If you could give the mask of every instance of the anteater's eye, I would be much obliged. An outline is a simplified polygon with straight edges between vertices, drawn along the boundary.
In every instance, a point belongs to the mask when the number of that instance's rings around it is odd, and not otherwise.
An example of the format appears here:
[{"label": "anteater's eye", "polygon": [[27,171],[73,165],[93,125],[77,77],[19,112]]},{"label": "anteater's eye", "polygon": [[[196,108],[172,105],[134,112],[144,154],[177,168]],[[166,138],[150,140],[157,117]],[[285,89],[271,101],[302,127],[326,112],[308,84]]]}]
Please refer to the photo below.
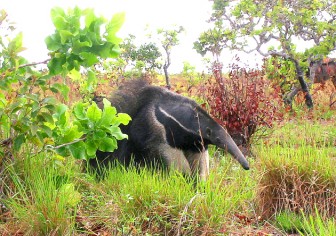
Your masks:
[{"label": "anteater's eye", "polygon": [[212,132],[210,128],[207,127],[206,130],[206,134],[209,138],[210,137]]}]

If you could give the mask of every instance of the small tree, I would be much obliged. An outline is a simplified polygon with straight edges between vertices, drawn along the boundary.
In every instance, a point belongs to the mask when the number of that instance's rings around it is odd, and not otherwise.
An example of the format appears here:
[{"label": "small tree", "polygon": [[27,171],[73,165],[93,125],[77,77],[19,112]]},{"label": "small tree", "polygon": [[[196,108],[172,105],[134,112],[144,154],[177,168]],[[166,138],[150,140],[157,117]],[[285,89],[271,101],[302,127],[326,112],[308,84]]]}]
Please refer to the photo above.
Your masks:
[{"label": "small tree", "polygon": [[183,67],[182,74],[184,77],[188,79],[189,86],[193,86],[195,84],[196,80],[195,80],[197,76],[196,67],[192,65],[187,61],[184,61],[183,63]]},{"label": "small tree", "polygon": [[169,89],[171,88],[170,81],[168,73],[168,69],[171,64],[171,60],[170,56],[172,48],[173,47],[179,44],[179,42],[178,35],[185,30],[182,26],[176,27],[178,28],[167,30],[169,29],[158,29],[157,32],[160,37],[160,42],[166,54],[166,57],[165,62],[163,66],[167,86]]},{"label": "small tree", "polygon": [[187,61],[184,61],[183,64],[183,69],[182,74],[185,76],[189,76],[191,78],[195,76],[196,72],[196,67],[192,65]]},{"label": "small tree", "polygon": [[202,33],[201,34],[198,40],[199,41],[194,42],[194,47],[193,47],[197,52],[203,56],[208,52],[211,52],[212,56],[215,58],[215,62],[219,63],[219,58],[223,49],[225,45],[223,41],[225,37],[225,33],[222,29],[218,28],[214,28],[206,31]]},{"label": "small tree", "polygon": [[[134,41],[136,37],[134,35],[130,34],[123,40],[123,42],[119,44],[121,52],[120,55],[120,59],[122,59],[124,61],[123,66],[121,69],[122,72],[125,73],[126,67],[130,65],[131,64],[136,53],[137,48]],[[117,63],[121,65],[123,64],[119,63]]]},{"label": "small tree", "polygon": [[156,69],[160,69],[162,64],[158,63],[157,59],[162,56],[162,55],[159,49],[156,45],[155,43],[149,42],[151,43],[147,43],[140,45],[141,46],[137,49],[135,57],[133,59],[137,61],[142,61],[144,64],[144,69],[148,72],[154,71]]},{"label": "small tree", "polygon": [[[213,13],[210,21],[214,23],[216,28],[221,29],[225,32],[221,41],[225,47],[250,53],[256,51],[265,57],[271,56],[275,56],[290,60],[294,65],[296,69],[296,75],[304,92],[307,106],[311,108],[313,104],[308,87],[304,79],[304,72],[302,69],[302,63],[316,57],[319,58],[327,55],[332,51],[336,49],[336,6],[332,0],[299,0],[295,1],[289,0],[281,0],[277,1],[261,0],[257,1],[251,0],[213,0]],[[298,44],[311,45],[309,48],[304,49],[304,53],[300,53],[297,47]]]},{"label": "small tree", "polygon": [[158,61],[158,58],[161,57],[161,53],[158,47],[155,43],[151,42],[142,44],[138,46],[134,43],[136,37],[130,33],[120,45],[121,52],[120,57],[116,59],[118,63],[113,62],[114,65],[121,65],[123,68],[118,68],[124,75],[126,72],[126,67],[130,67],[131,71],[136,71],[136,74],[142,74],[144,70],[149,73],[153,72],[157,69],[161,69],[161,65]]},{"label": "small tree", "polygon": [[[92,9],[82,10],[76,7],[67,11],[57,7],[51,10],[51,18],[55,28],[54,33],[45,39],[51,57],[40,63],[29,63],[18,54],[23,50],[21,33],[10,39],[0,34],[0,167],[0,172],[2,157],[7,157],[20,150],[23,144],[29,145],[31,153],[51,150],[65,156],[70,155],[79,159],[86,159],[94,157],[97,149],[110,152],[117,148],[117,140],[128,138],[120,130],[119,125],[128,123],[130,119],[129,115],[118,113],[108,100],[104,100],[104,111],[101,111],[95,103],[90,104],[80,102],[75,104],[71,113],[68,106],[57,101],[52,93],[61,93],[64,97],[68,97],[69,89],[65,83],[59,83],[47,84],[52,77],[60,75],[64,77],[68,75],[82,77],[80,70],[87,70],[87,89],[90,90],[97,79],[92,68],[98,61],[119,56],[118,44],[122,41],[116,35],[124,21],[124,14],[116,14],[109,21],[102,17],[97,17]],[[7,15],[4,11],[0,11],[0,27],[5,27],[12,31],[12,25],[6,20]],[[47,64],[49,70],[46,73],[34,70],[33,66],[42,63]]]}]

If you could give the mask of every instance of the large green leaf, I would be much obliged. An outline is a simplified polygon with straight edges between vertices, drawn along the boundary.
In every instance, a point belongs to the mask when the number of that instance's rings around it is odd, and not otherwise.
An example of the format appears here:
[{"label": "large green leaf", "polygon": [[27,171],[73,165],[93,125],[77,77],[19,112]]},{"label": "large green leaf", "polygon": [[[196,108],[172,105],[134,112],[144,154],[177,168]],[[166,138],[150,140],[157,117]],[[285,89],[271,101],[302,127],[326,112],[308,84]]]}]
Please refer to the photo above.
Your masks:
[{"label": "large green leaf", "polygon": [[57,101],[55,97],[52,97],[48,96],[50,97],[46,97],[42,100],[41,104],[45,106],[48,105],[55,105]]},{"label": "large green leaf", "polygon": [[49,70],[49,73],[52,75],[57,75],[62,73],[63,71],[63,66],[66,62],[66,56],[64,55],[59,58],[54,57],[49,61],[47,65]]},{"label": "large green leaf", "polygon": [[4,94],[0,93],[0,108],[4,108],[7,104],[8,103]]},{"label": "large green leaf", "polygon": [[39,132],[46,134],[46,136],[51,137],[52,135],[52,131],[50,127],[46,125],[41,125],[40,128]]},{"label": "large green leaf", "polygon": [[73,48],[73,52],[77,54],[80,54],[81,52],[85,52],[87,47],[91,47],[92,45],[92,41],[87,37],[85,37],[85,41],[83,41],[79,39],[77,39],[73,40],[73,46],[72,44]]},{"label": "large green leaf", "polygon": [[75,69],[71,70],[68,74],[68,75],[71,79],[73,81],[81,81],[82,76],[80,72],[81,71],[79,71]]},{"label": "large green leaf", "polygon": [[22,51],[23,34],[21,33],[20,33],[16,35],[16,37],[11,40],[8,45],[8,49],[9,53],[13,55],[13,54],[17,54],[18,52]]},{"label": "large green leaf", "polygon": [[75,187],[73,183],[68,183],[70,184],[66,184],[62,185],[58,192],[58,194],[62,195],[61,199],[66,199],[67,204],[71,207],[75,207],[80,201],[81,199],[81,195],[77,190],[76,192]]},{"label": "large green leaf", "polygon": [[83,103],[77,103],[74,107],[74,109],[73,109],[75,117],[79,120],[85,120],[87,119],[86,114],[86,110],[85,112],[86,105]]},{"label": "large green leaf", "polygon": [[93,9],[87,9],[83,11],[85,12],[84,13],[86,17],[85,18],[85,25],[88,29],[90,27],[92,22],[94,21],[96,17],[94,13]]},{"label": "large green leaf", "polygon": [[66,68],[68,72],[69,71],[75,70],[80,71],[80,67],[86,65],[80,65],[83,64],[81,59],[80,59],[78,55],[71,53],[73,54],[68,55],[67,59],[66,57],[67,64]]},{"label": "large green leaf", "polygon": [[67,20],[69,23],[69,30],[75,35],[77,35],[79,33],[80,29],[80,19],[82,15],[82,10],[78,7],[77,6],[72,10],[73,9],[69,9],[67,16]]},{"label": "large green leaf", "polygon": [[117,143],[116,139],[107,137],[103,139],[102,139],[98,148],[100,150],[104,152],[113,152],[117,147]]},{"label": "large green leaf", "polygon": [[118,140],[127,139],[128,137],[128,135],[127,134],[123,134],[120,128],[116,126],[112,126],[108,129],[110,133],[110,134]]},{"label": "large green leaf", "polygon": [[41,116],[41,120],[42,120],[51,124],[55,123],[54,122],[54,120],[52,116],[49,112],[42,112],[38,115]]},{"label": "large green leaf", "polygon": [[63,143],[68,143],[74,141],[76,139],[78,139],[82,137],[83,133],[78,131],[78,127],[77,126],[73,126],[70,128],[68,128],[65,132],[63,137],[62,140]]},{"label": "large green leaf", "polygon": [[106,132],[103,130],[95,130],[93,134],[93,138],[95,141],[99,141],[103,139],[107,136]]},{"label": "large green leaf", "polygon": [[53,22],[57,30],[59,30],[66,29],[67,27],[68,22],[66,20],[64,17],[57,15],[59,16],[55,16],[55,19],[54,17]]},{"label": "large green leaf", "polygon": [[65,84],[56,83],[52,85],[51,88],[52,91],[56,91],[61,93],[66,101],[70,100],[69,99],[69,94],[70,88]]},{"label": "large green leaf", "polygon": [[32,124],[28,127],[30,127],[30,133],[32,136],[36,136],[37,132],[38,131],[40,127],[39,128],[38,124]]},{"label": "large green leaf", "polygon": [[111,50],[110,54],[111,58],[117,58],[121,52],[121,50],[119,46],[120,45],[114,45],[112,49]]},{"label": "large green leaf", "polygon": [[15,151],[19,151],[22,145],[25,143],[26,139],[25,134],[20,134],[14,138],[14,149]]},{"label": "large green leaf", "polygon": [[56,111],[53,116],[54,116],[57,121],[57,124],[60,125],[64,126],[65,125],[67,121],[66,116],[66,112],[68,108],[65,104],[61,104],[57,106]]},{"label": "large green leaf", "polygon": [[83,64],[84,62],[85,66],[90,67],[99,62],[99,59],[98,59],[96,54],[89,52],[83,52],[79,54],[80,58],[83,59]]},{"label": "large green leaf", "polygon": [[116,116],[117,112],[115,107],[111,107],[111,105],[105,105],[107,104],[106,101],[108,102],[108,100],[104,98],[103,103],[104,101],[104,108],[103,112],[99,125],[101,126],[108,127],[112,125],[114,125],[113,120],[114,117]]},{"label": "large green leaf", "polygon": [[61,39],[61,43],[64,44],[74,37],[74,36],[70,31],[66,30],[60,30],[59,32]]},{"label": "large green leaf", "polygon": [[128,114],[124,113],[118,113],[118,115],[113,118],[113,124],[117,125],[121,124],[126,125],[131,121],[131,117]]},{"label": "large green leaf", "polygon": [[55,34],[51,35],[47,37],[46,36],[45,42],[47,46],[47,48],[51,51],[56,51],[62,48],[61,38],[59,34]]},{"label": "large green leaf", "polygon": [[57,30],[61,30],[66,28],[66,24],[67,24],[65,17],[65,13],[63,9],[59,7],[55,7],[51,9],[51,18],[53,23]]},{"label": "large green leaf", "polygon": [[75,157],[77,159],[86,159],[86,146],[84,142],[83,141],[79,141],[79,142],[74,143],[68,146],[69,149],[73,157]]},{"label": "large green leaf", "polygon": [[96,40],[94,41],[98,44],[100,44],[102,42],[101,35],[101,28],[102,26],[105,22],[106,21],[105,18],[101,17],[96,17],[94,21],[92,21],[91,25],[89,29],[90,29],[90,31],[94,33]]},{"label": "large green leaf", "polygon": [[87,115],[88,119],[95,123],[96,122],[100,120],[102,115],[102,111],[99,108],[96,103],[92,103],[88,108],[87,111]]},{"label": "large green leaf", "polygon": [[59,155],[64,156],[68,156],[69,154],[69,148],[67,146],[63,146],[61,147],[56,149],[56,151]]},{"label": "large green leaf", "polygon": [[11,104],[10,104],[9,108],[9,112],[13,114],[17,112],[18,110],[22,109],[23,105],[22,102],[18,101],[15,102]]},{"label": "large green leaf", "polygon": [[95,86],[97,82],[97,78],[94,72],[90,70],[88,70],[87,88],[87,89],[89,92],[93,92],[94,88],[94,86]]},{"label": "large green leaf", "polygon": [[96,152],[98,147],[93,140],[89,140],[85,142],[86,144],[86,150],[88,157],[91,157],[95,156]]},{"label": "large green leaf", "polygon": [[119,31],[125,20],[125,13],[123,12],[121,13],[119,13],[115,14],[106,26],[107,37],[106,38],[108,41],[114,44],[119,44],[120,42],[119,38],[115,34]]}]

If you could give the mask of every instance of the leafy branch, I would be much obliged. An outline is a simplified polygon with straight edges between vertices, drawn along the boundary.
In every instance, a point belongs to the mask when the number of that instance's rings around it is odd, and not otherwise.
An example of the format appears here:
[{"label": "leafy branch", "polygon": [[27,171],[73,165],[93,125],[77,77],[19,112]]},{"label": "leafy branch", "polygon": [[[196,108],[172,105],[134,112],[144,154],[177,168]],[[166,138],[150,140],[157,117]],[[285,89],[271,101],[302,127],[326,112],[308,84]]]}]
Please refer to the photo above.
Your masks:
[{"label": "leafy branch", "polygon": [[68,146],[70,146],[71,145],[85,140],[87,138],[83,137],[85,138],[77,139],[76,139],[73,141],[66,143],[56,146],[48,145],[45,146],[45,149],[50,149],[54,150]]},{"label": "leafy branch", "polygon": [[[11,155],[19,151],[23,145],[31,145],[33,150],[41,149],[46,150],[54,149],[59,155],[85,159],[94,157],[97,149],[104,151],[113,151],[117,146],[117,140],[128,138],[120,130],[119,125],[126,125],[131,118],[125,114],[118,114],[108,101],[104,101],[104,111],[100,110],[95,103],[77,103],[71,111],[66,105],[56,100],[53,94],[61,93],[64,97],[68,97],[69,89],[66,84],[58,83],[48,83],[49,79],[57,75],[66,76],[70,74],[80,76],[80,70],[87,70],[87,90],[92,91],[97,79],[91,67],[101,59],[118,57],[119,51],[118,44],[122,41],[116,35],[123,23],[124,19],[124,13],[114,15],[109,21],[102,17],[97,17],[91,9],[82,10],[76,7],[67,11],[57,7],[51,10],[51,18],[56,31],[45,39],[49,51],[50,58],[40,62],[31,63],[19,55],[24,49],[22,32],[10,39],[13,32],[5,33],[0,35],[0,73],[1,77],[0,84],[0,154],[6,154]],[[11,24],[7,19],[7,15],[4,11],[0,11],[0,24],[8,24],[7,30],[13,31]],[[33,67],[40,64],[48,64],[48,73],[35,71]]]}]

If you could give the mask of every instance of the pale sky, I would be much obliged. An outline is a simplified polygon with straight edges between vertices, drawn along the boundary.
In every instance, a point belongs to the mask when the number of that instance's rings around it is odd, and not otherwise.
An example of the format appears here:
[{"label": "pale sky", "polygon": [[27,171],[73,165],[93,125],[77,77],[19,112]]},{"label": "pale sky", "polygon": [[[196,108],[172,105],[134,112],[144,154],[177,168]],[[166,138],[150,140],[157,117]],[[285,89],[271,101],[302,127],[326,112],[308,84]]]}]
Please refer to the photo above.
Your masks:
[{"label": "pale sky", "polygon": [[[200,33],[209,28],[209,25],[205,22],[210,18],[212,2],[205,0],[56,0],[0,0],[0,8],[5,9],[9,15],[10,20],[16,22],[18,30],[23,32],[24,42],[24,46],[28,49],[21,54],[31,62],[43,61],[48,58],[44,39],[54,31],[50,16],[50,9],[56,5],[65,9],[76,6],[82,9],[91,8],[95,10],[96,15],[102,15],[110,20],[114,13],[121,12],[126,12],[126,20],[119,33],[120,38],[131,34],[135,35],[140,42],[145,36],[144,30],[147,24],[154,31],[158,28],[168,28],[174,24],[183,26],[187,31],[180,35],[180,44],[172,49],[171,57],[173,62],[169,68],[170,73],[181,72],[183,67],[183,61],[187,61],[196,67],[201,72],[204,68],[204,64],[201,57],[193,48],[193,42],[197,40]],[[232,60],[233,54],[228,51],[223,50],[222,54],[223,58],[222,62],[227,66]]]}]

